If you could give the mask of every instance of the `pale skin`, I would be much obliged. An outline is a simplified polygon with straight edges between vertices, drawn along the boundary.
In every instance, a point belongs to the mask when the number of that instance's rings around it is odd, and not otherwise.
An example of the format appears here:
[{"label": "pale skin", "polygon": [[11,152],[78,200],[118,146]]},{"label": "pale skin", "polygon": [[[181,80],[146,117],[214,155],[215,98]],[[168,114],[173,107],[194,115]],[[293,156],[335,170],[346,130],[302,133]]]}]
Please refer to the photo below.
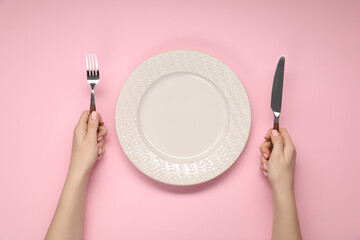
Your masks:
[{"label": "pale skin", "polygon": [[[270,182],[272,189],[273,200],[274,208],[273,221],[272,240],[298,240],[302,239],[300,229],[297,213],[294,190],[294,176],[296,156],[296,152],[295,147],[286,129],[281,127],[279,131],[270,129],[265,137],[265,141],[260,148],[261,155],[260,168],[263,172]],[[271,143],[273,147],[271,151]]]},{"label": "pale skin", "polygon": [[[64,239],[71,240],[83,240],[84,212],[87,186],[91,171],[97,161],[99,161],[105,152],[104,140],[107,134],[107,130],[100,114],[94,111],[90,116],[89,111],[84,111],[81,116],[74,130],[71,160],[66,180],[54,215],[45,238],[47,240],[60,240]],[[273,230],[272,237],[273,240],[295,240],[302,239],[298,219],[295,201],[294,188],[294,173],[296,154],[295,148],[286,129],[281,128],[280,133],[269,130],[265,137],[265,141],[260,148],[262,155],[260,163],[260,168],[269,180],[272,188],[274,204]],[[270,148],[272,142],[273,149]]]},{"label": "pale skin", "polygon": [[90,116],[89,111],[84,111],[81,116],[78,123],[74,129],[72,151],[70,165],[67,176],[59,202],[51,223],[45,238],[47,240],[54,240],[61,239],[74,240],[83,239],[83,231],[84,213],[87,185],[91,170],[97,161],[99,161],[105,152],[104,140],[107,134],[107,130],[100,114],[94,111]]}]

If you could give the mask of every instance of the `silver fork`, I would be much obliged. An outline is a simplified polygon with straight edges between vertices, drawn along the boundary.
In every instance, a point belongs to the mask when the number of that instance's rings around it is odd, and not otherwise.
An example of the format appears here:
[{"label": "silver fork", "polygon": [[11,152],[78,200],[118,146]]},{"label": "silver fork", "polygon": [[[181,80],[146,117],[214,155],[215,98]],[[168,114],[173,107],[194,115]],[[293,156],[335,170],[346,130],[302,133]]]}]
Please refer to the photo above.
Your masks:
[{"label": "silver fork", "polygon": [[99,83],[99,76],[100,78],[98,64],[97,60],[96,53],[86,53],[86,57],[87,77],[87,81],[88,83],[91,87],[91,95],[90,110],[90,114],[92,111],[96,111],[95,101],[94,90],[95,86]]}]

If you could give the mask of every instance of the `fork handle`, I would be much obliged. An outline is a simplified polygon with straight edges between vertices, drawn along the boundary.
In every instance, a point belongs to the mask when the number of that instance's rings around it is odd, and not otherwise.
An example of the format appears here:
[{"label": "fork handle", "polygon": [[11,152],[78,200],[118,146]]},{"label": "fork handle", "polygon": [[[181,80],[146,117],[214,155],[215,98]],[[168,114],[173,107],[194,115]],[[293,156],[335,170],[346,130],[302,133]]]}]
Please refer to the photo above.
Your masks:
[{"label": "fork handle", "polygon": [[96,107],[95,104],[91,104],[90,107],[90,113],[93,113],[91,112],[96,111]]},{"label": "fork handle", "polygon": [[95,100],[94,91],[92,88],[91,95],[90,109],[90,113],[94,111],[96,111]]}]

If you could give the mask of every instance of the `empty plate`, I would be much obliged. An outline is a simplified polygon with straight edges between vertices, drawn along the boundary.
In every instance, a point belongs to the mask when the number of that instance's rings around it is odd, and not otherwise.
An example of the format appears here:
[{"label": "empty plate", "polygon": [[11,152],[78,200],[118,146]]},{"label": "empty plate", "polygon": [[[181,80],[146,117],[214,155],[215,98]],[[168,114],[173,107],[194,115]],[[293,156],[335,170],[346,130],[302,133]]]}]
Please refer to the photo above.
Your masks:
[{"label": "empty plate", "polygon": [[124,84],[117,100],[115,117],[116,129],[121,146],[129,159],[141,172],[154,179],[165,183],[177,185],[190,185],[205,182],[221,174],[233,164],[239,156],[247,142],[251,125],[251,112],[249,100],[245,90],[235,73],[226,65],[216,58],[200,52],[189,50],[177,50],[163,53],[149,59],[136,68]]}]

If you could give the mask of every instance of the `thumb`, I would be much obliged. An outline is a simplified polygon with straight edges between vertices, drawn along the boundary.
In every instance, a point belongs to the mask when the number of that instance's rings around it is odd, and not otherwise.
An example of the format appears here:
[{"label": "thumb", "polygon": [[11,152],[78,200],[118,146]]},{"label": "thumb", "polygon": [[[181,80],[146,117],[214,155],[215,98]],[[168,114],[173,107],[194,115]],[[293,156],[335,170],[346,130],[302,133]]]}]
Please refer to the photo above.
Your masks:
[{"label": "thumb", "polygon": [[283,140],[281,136],[277,130],[273,129],[271,133],[271,141],[273,145],[273,149],[271,154],[273,155],[273,153],[275,154],[279,154],[283,152],[283,144],[284,146]]},{"label": "thumb", "polygon": [[87,133],[86,138],[91,139],[95,139],[96,142],[97,138],[97,134],[99,123],[99,116],[97,112],[95,111],[93,111],[90,115],[88,120],[87,129]]}]

